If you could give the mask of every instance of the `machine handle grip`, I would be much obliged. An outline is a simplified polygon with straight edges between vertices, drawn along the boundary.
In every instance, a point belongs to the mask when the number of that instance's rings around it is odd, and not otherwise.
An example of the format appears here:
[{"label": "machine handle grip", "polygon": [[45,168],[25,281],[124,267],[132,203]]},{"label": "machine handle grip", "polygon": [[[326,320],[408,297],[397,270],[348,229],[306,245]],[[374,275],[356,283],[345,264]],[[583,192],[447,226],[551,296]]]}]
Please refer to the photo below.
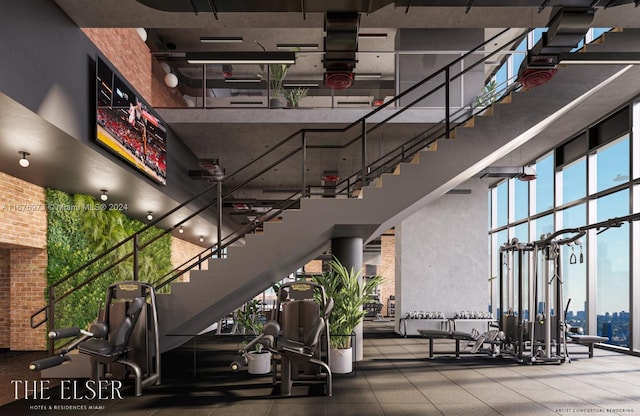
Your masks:
[{"label": "machine handle grip", "polygon": [[55,329],[50,332],[49,331],[48,337],[51,339],[58,339],[72,337],[77,336],[81,334],[81,332],[80,328],[76,327],[69,327],[67,328]]},{"label": "machine handle grip", "polygon": [[59,355],[50,357],[34,361],[29,364],[29,369],[32,371],[37,371],[45,369],[56,366],[61,364],[69,358],[63,355]]},{"label": "machine handle grip", "polygon": [[230,364],[230,368],[232,372],[236,372],[240,370],[241,368],[247,364],[246,360],[244,356],[239,356]]}]

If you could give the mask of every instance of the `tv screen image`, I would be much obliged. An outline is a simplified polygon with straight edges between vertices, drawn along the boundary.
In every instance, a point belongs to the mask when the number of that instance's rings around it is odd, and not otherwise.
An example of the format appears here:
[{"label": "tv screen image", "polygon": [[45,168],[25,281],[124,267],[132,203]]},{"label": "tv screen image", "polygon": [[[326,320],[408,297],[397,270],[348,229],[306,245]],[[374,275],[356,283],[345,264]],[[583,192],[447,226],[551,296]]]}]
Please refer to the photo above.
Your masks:
[{"label": "tv screen image", "polygon": [[131,88],[122,79],[108,64],[98,57],[97,62],[97,126],[96,141],[128,162],[160,184],[166,184],[166,127],[162,120],[155,114],[150,106]]}]

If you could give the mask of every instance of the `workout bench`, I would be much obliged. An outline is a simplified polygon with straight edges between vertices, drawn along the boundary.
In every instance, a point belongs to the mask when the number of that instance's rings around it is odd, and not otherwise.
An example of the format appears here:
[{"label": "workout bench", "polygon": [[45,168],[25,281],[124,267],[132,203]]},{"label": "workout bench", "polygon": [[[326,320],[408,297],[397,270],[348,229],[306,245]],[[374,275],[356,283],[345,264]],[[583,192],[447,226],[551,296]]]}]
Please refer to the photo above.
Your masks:
[{"label": "workout bench", "polygon": [[477,338],[474,338],[471,334],[459,331],[451,331],[431,329],[418,329],[419,334],[424,338],[429,339],[429,358],[434,359],[434,339],[453,339],[455,342],[455,354],[456,358],[460,358],[460,341],[476,341]]},{"label": "workout bench", "polygon": [[608,341],[609,339],[606,337],[591,335],[576,334],[568,333],[568,338],[574,343],[588,346],[588,353],[574,352],[572,354],[588,354],[588,358],[593,358],[594,350],[594,344]]}]

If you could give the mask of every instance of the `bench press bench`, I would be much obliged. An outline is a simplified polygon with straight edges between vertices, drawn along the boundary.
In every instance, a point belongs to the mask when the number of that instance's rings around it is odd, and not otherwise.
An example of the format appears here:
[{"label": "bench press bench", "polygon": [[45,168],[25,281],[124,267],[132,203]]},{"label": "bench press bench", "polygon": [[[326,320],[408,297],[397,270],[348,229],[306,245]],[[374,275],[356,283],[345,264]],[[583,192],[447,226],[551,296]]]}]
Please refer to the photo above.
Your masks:
[{"label": "bench press bench", "polygon": [[418,333],[424,338],[429,339],[429,358],[434,359],[434,339],[451,339],[455,340],[455,354],[456,358],[460,358],[460,341],[475,341],[478,339],[469,333],[458,331],[451,331],[432,329],[418,329]]},{"label": "bench press bench", "polygon": [[[588,346],[588,354],[589,358],[593,358],[594,350],[594,344],[597,343],[605,342],[609,340],[609,338],[600,336],[568,333],[567,335],[570,340],[574,343]],[[575,352],[572,354],[582,354],[579,352]]]}]

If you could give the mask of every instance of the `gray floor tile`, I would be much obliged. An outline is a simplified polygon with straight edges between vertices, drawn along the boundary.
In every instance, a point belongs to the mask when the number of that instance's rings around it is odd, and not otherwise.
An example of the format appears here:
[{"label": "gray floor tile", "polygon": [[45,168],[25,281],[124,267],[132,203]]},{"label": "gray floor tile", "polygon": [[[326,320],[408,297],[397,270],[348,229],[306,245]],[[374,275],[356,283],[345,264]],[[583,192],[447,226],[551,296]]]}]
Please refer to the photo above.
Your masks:
[{"label": "gray floor tile", "polygon": [[[202,346],[197,379],[180,367],[180,359],[192,356],[187,354],[163,357],[165,368],[174,365],[163,373],[163,385],[144,389],[142,397],[132,397],[130,393],[121,401],[108,402],[103,411],[80,414],[84,416],[159,416],[168,415],[189,416],[287,416],[292,415],[317,416],[401,416],[428,415],[480,416],[487,415],[522,416],[582,414],[593,413],[627,416],[640,415],[640,358],[609,352],[598,351],[594,359],[581,358],[562,365],[518,365],[514,360],[466,356],[460,360],[447,358],[425,359],[426,350],[423,339],[394,337],[393,333],[371,339],[365,334],[365,360],[357,364],[357,373],[334,376],[334,393],[332,397],[324,397],[322,385],[293,385],[291,397],[280,397],[268,377],[251,377],[242,372],[231,374],[227,367],[237,347],[228,340],[213,337],[198,344]],[[0,415],[22,415],[28,403],[22,401],[0,406]],[[62,416],[61,412],[54,412],[55,416]]]},{"label": "gray floor tile", "polygon": [[441,416],[442,414],[434,405],[426,403],[415,404],[405,403],[382,403],[382,408],[385,416]]},{"label": "gray floor tile", "polygon": [[490,406],[502,415],[507,416],[546,416],[557,415],[558,413],[542,405],[536,403],[502,404],[493,404]]},{"label": "gray floor tile", "polygon": [[482,416],[499,416],[500,414],[494,409],[486,405],[479,405],[457,404],[439,404],[435,406],[441,412],[443,416],[461,416],[465,415]]},{"label": "gray floor tile", "polygon": [[326,406],[326,415],[347,416],[384,416],[383,408],[377,403],[370,403],[348,404],[346,403],[340,404],[328,402]]}]

